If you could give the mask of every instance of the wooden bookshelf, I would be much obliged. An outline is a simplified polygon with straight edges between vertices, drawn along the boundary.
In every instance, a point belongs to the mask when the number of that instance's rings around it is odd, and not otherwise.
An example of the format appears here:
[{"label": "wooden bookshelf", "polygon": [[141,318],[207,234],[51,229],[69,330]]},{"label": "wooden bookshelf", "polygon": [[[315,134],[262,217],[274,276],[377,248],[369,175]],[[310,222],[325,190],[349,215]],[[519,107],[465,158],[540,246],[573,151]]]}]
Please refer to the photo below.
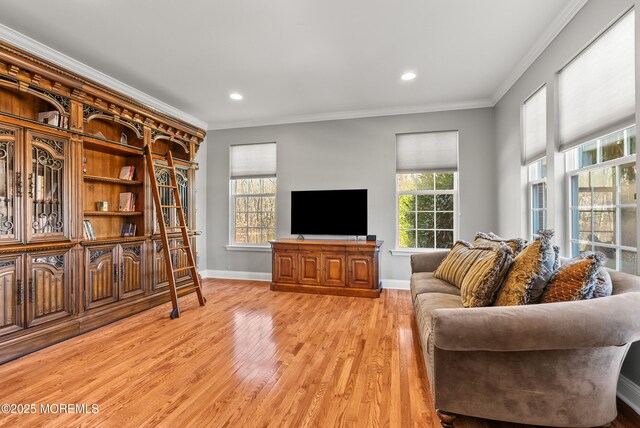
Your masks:
[{"label": "wooden bookshelf", "polygon": [[105,183],[118,184],[128,186],[128,185],[135,186],[140,186],[144,184],[143,181],[133,180],[126,180],[117,178],[85,175],[83,176],[84,181],[95,182],[101,182]]}]

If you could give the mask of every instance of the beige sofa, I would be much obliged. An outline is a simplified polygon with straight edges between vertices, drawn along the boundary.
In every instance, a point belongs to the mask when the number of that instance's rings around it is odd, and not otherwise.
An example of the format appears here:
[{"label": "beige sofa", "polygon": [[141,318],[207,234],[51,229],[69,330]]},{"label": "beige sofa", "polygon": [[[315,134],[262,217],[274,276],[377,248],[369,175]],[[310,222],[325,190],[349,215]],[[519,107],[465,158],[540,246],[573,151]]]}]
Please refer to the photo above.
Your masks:
[{"label": "beige sofa", "polygon": [[621,366],[631,342],[640,340],[640,277],[612,271],[613,295],[591,300],[509,307],[463,308],[459,288],[433,277],[433,273],[448,251],[436,251],[412,256],[411,294],[433,400],[444,427],[452,427],[455,414],[520,423],[551,426],[597,426],[607,424],[616,418],[616,388]]}]

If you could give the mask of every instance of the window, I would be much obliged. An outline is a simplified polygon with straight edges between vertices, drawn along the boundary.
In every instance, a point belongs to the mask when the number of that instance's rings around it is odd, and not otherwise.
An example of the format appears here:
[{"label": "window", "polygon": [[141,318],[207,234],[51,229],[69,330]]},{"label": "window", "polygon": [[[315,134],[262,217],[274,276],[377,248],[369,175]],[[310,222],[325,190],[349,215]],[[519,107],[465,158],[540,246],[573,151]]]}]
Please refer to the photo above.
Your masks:
[{"label": "window", "polygon": [[566,153],[566,167],[569,174],[570,190],[570,240],[572,257],[583,251],[600,251],[606,255],[605,265],[610,268],[636,274],[637,270],[636,187],[636,146],[635,125],[585,143],[571,150]]},{"label": "window", "polygon": [[230,211],[230,243],[241,245],[267,245],[269,241],[276,238],[276,191],[277,187],[276,174],[276,143],[270,143],[230,146],[230,192],[231,196]]},{"label": "window", "polygon": [[533,237],[539,230],[547,228],[547,193],[546,170],[546,158],[543,158],[528,165],[529,198],[530,204],[530,232]]},{"label": "window", "polygon": [[396,167],[397,215],[398,222],[397,235],[397,247],[408,249],[451,248],[456,238],[457,208],[457,162],[458,131],[445,131],[414,134],[398,134],[397,139]]}]

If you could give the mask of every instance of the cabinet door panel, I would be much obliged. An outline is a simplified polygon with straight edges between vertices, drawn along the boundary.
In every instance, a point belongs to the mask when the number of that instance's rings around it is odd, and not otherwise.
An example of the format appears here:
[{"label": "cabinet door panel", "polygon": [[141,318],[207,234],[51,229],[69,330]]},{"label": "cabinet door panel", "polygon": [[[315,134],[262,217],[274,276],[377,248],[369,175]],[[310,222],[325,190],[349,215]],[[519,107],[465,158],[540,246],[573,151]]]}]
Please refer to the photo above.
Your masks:
[{"label": "cabinet door panel", "polygon": [[349,277],[349,287],[372,288],[373,286],[373,260],[372,256],[362,255],[348,255]]},{"label": "cabinet door panel", "polygon": [[94,247],[85,249],[85,264],[86,268],[85,289],[85,306],[87,309],[101,306],[110,303],[115,302],[117,299],[116,255],[116,246],[110,246],[108,247]]},{"label": "cabinet door panel", "polygon": [[20,277],[20,257],[8,258],[0,260],[0,336],[22,329],[23,323],[22,312],[24,296],[24,286]]},{"label": "cabinet door panel", "polygon": [[321,258],[319,253],[301,253],[299,257],[299,283],[304,284],[315,285],[320,284],[321,278],[321,267],[320,269]]},{"label": "cabinet door panel", "polygon": [[121,249],[120,264],[120,294],[121,298],[130,297],[144,293],[145,289],[143,279],[143,253],[144,243],[134,244],[123,245]]},{"label": "cabinet door panel", "polygon": [[27,302],[27,326],[33,326],[71,315],[72,311],[70,288],[67,272],[67,267],[70,257],[68,252],[63,253],[47,252],[47,253],[28,255],[28,266],[27,271],[28,275]]},{"label": "cabinet door panel", "polygon": [[17,243],[21,241],[21,207],[21,203],[23,190],[23,174],[21,168],[20,154],[21,152],[18,148],[20,144],[20,132],[18,128],[7,126],[0,124],[0,244]]},{"label": "cabinet door panel", "polygon": [[323,277],[322,281],[323,285],[334,286],[346,286],[346,256],[338,254],[323,254]]},{"label": "cabinet door panel", "polygon": [[297,254],[293,253],[282,252],[280,253],[275,253],[273,263],[273,282],[296,283],[297,281],[296,268]]},{"label": "cabinet door panel", "polygon": [[69,183],[69,144],[68,140],[34,132],[28,132],[26,180],[28,201],[26,205],[28,225],[26,229],[28,241],[39,241],[62,240],[69,238],[69,208],[70,204],[68,187]]}]

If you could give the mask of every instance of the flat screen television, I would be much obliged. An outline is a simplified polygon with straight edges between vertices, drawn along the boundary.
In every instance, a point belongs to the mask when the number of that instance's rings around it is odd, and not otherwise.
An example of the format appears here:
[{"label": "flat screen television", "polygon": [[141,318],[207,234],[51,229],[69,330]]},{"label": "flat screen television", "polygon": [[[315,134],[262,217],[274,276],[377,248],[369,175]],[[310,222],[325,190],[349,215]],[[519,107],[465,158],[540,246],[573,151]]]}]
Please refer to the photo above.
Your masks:
[{"label": "flat screen television", "polygon": [[300,235],[351,235],[356,236],[367,235],[368,218],[367,203],[367,189],[355,189],[351,190],[331,190],[291,191],[291,234]]}]

